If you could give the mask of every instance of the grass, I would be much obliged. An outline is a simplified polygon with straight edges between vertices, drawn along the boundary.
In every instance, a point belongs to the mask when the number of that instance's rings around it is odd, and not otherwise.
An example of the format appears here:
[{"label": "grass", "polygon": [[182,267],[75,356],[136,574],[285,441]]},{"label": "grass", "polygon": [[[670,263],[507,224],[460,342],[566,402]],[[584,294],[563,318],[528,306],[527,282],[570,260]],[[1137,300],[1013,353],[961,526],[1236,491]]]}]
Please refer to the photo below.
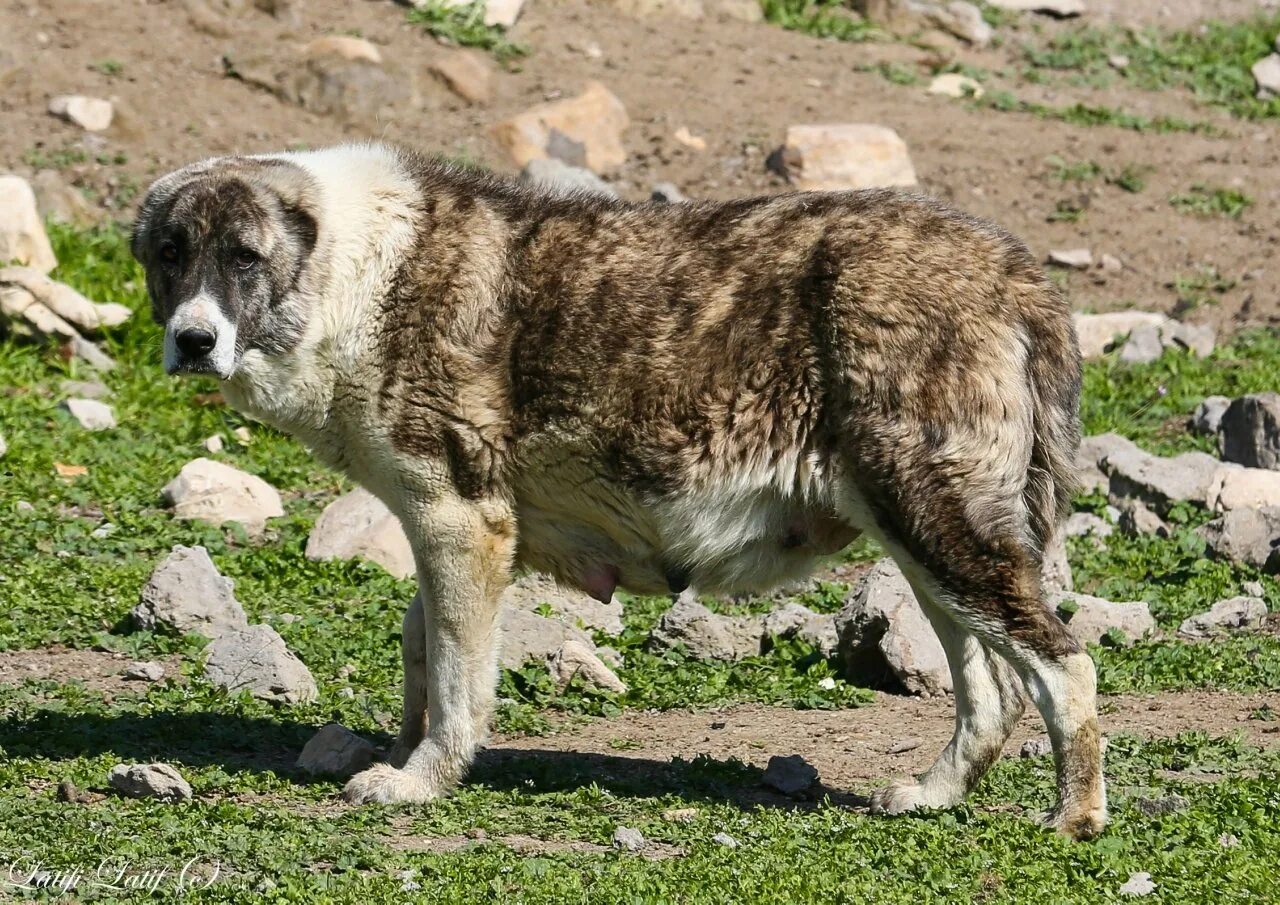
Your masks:
[{"label": "grass", "polygon": [[763,15],[766,21],[788,30],[798,31],[816,37],[852,42],[860,42],[878,39],[885,35],[866,19],[852,13],[837,0],[760,0]]},{"label": "grass", "polygon": [[1239,219],[1247,208],[1253,205],[1254,201],[1240,190],[1209,186],[1199,183],[1192,186],[1191,190],[1186,193],[1172,195],[1169,200],[1171,205],[1181,213],[1205,217],[1212,216],[1221,216],[1233,219]]},{"label": "grass", "polygon": [[509,64],[517,58],[528,54],[528,48],[507,38],[505,28],[484,24],[485,4],[479,0],[463,5],[448,5],[440,0],[431,0],[427,4],[415,7],[407,12],[408,21],[419,26],[438,39],[460,46],[477,48],[490,52],[500,63]]},{"label": "grass", "polygon": [[1033,69],[1069,72],[1078,75],[1112,74],[1107,58],[1117,54],[1128,58],[1129,64],[1114,75],[1135,86],[1153,91],[1179,87],[1189,91],[1201,102],[1228,110],[1231,114],[1250,121],[1280,117],[1280,99],[1258,99],[1250,67],[1272,50],[1272,43],[1280,28],[1280,13],[1268,12],[1240,22],[1208,22],[1201,28],[1183,31],[1130,30],[1083,27],[1054,37],[1043,44],[1024,47],[1024,59]]},{"label": "grass", "polygon": [[975,102],[981,108],[1007,112],[1027,113],[1042,119],[1053,120],[1079,126],[1110,126],[1139,132],[1159,134],[1184,133],[1211,135],[1219,134],[1220,130],[1211,123],[1166,116],[1147,117],[1105,106],[1077,103],[1066,106],[1054,106],[1020,99],[1008,91],[990,92]]},{"label": "grass", "polygon": [[[395,732],[399,709],[399,619],[413,587],[362,561],[311,563],[302,551],[321,506],[348,486],[291,441],[210,400],[214,383],[166,378],[159,366],[159,332],[146,315],[141,275],[116,229],[82,234],[54,227],[61,276],[93,298],[126,302],[141,313],[105,340],[120,367],[106,376],[120,427],[104,433],[82,433],[58,408],[60,380],[91,375],[32,344],[0,343],[0,419],[10,451],[0,463],[0,649],[98,645],[132,659],[182,654],[181,675],[134,691],[105,694],[76,683],[26,679],[0,686],[0,862],[39,858],[45,870],[94,870],[103,858],[136,871],[193,862],[211,886],[182,893],[184,902],[358,902],[447,901],[577,902],[874,901],[1091,902],[1112,900],[1133,871],[1148,871],[1158,885],[1152,902],[1204,901],[1228,889],[1238,901],[1266,900],[1280,864],[1280,759],[1234,738],[1187,733],[1168,739],[1112,738],[1107,760],[1115,823],[1097,843],[1074,846],[1041,831],[1030,818],[1053,800],[1049,758],[1005,759],[964,806],[896,821],[871,818],[840,799],[760,807],[758,767],[693,751],[671,763],[644,759],[644,738],[615,736],[608,756],[540,755],[518,750],[484,756],[457,795],[426,808],[338,807],[336,782],[302,775],[292,761],[317,726],[334,719],[384,746]],[[557,693],[540,667],[502,673],[499,730],[552,733],[567,721],[607,718],[623,711],[709,707],[740,701],[836,711],[866,704],[871,693],[837,678],[831,664],[797,641],[730,667],[647,650],[644,640],[667,601],[628,597],[622,636],[601,639],[623,653],[628,694],[610,697],[575,686]],[[221,692],[199,677],[200,640],[125,632],[121,623],[152,566],[174,543],[205,544],[253,620],[271,623],[313,671],[321,694],[312,704],[278,707]],[[1242,336],[1203,361],[1177,352],[1136,368],[1108,360],[1087,366],[1083,417],[1089,433],[1116,429],[1161,454],[1207,446],[1185,428],[1185,418],[1204,395],[1270,389],[1280,383],[1280,337],[1260,331]],[[1073,540],[1071,556],[1079,589],[1118,599],[1145,599],[1164,629],[1253,580],[1263,579],[1269,606],[1280,607],[1280,587],[1255,571],[1209,560],[1194,530],[1209,514],[1184,506],[1170,515],[1175,534],[1168,540],[1111,536],[1105,549]],[[1204,688],[1251,690],[1280,688],[1280,639],[1248,633],[1209,646],[1172,639],[1093,649],[1104,692]],[[287,513],[261,538],[170,519],[157,491],[215,432],[228,436],[248,426],[253,442],[229,445],[221,457],[282,489]],[[195,788],[195,800],[177,806],[109,797],[87,806],[56,801],[58,782],[99,789],[113,764],[156,759],[175,763]],[[633,826],[680,856],[653,861],[611,849],[616,827]],[[177,894],[81,886],[79,901],[142,902]],[[803,595],[800,602],[827,613],[842,604],[847,588],[827,583]],[[1184,811],[1144,817],[1134,802],[1174,792],[1187,800]],[[520,854],[500,841],[516,834],[545,840],[544,850]],[[715,604],[726,613],[760,612],[767,600]],[[849,561],[871,561],[880,551],[861,543],[844,554]],[[88,468],[78,479],[58,478],[55,462]],[[456,837],[463,848],[445,853],[430,846],[439,837]],[[665,820],[665,811],[696,808],[689,823]],[[1105,501],[1085,497],[1078,506],[1098,510]],[[729,833],[736,849],[713,841]]]}]

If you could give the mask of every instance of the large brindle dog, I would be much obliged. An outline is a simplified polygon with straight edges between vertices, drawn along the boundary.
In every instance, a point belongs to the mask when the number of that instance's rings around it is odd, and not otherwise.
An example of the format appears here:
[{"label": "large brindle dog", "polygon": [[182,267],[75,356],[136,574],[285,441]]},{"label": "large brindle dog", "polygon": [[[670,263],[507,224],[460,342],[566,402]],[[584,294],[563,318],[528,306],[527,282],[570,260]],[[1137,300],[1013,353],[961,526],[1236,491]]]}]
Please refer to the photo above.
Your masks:
[{"label": "large brindle dog", "polygon": [[1067,307],[1023,245],[998,228],[926,198],[883,191],[796,194],[723,203],[633,204],[582,194],[550,194],[374,143],[312,152],[205,160],[162,178],[147,193],[132,244],[144,266],[169,372],[215,374],[233,406],[289,433],[378,496],[402,521],[416,556],[419,590],[403,621],[405,695],[402,732],[389,760],[351,778],[344,793],[353,802],[423,802],[445,794],[461,779],[486,731],[495,695],[498,599],[518,567],[545,571],[604,600],[619,586],[641,593],[745,591],[779,584],[866,531],[897,559],[947,652],[958,710],[953,739],[927,773],[876,792],[871,808],[885,814],[956,805],[997,758],[1029,695],[1046,720],[1056,759],[1058,800],[1049,822],[1071,838],[1095,836],[1107,820],[1092,660],[1043,601],[1041,557],[1068,509],[1078,437],[1079,355]]}]

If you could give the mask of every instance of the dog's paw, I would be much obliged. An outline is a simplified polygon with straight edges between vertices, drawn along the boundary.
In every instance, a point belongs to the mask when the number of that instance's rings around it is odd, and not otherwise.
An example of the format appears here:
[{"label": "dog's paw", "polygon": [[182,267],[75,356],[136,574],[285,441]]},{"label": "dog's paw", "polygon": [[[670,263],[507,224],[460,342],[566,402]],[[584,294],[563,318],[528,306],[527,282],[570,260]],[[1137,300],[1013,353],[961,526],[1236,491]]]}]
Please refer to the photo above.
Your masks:
[{"label": "dog's paw", "polygon": [[1042,817],[1041,822],[1046,827],[1073,841],[1083,841],[1092,839],[1101,834],[1107,823],[1108,818],[1105,806],[1087,808],[1067,808],[1050,811]]},{"label": "dog's paw", "polygon": [[379,803],[383,804],[404,803],[423,803],[436,797],[434,790],[419,778],[385,763],[376,764],[351,778],[344,788],[343,797],[347,802],[354,804]]},{"label": "dog's paw", "polygon": [[923,788],[920,783],[907,780],[897,780],[875,791],[870,799],[870,810],[873,814],[893,816],[929,807],[925,797]]}]

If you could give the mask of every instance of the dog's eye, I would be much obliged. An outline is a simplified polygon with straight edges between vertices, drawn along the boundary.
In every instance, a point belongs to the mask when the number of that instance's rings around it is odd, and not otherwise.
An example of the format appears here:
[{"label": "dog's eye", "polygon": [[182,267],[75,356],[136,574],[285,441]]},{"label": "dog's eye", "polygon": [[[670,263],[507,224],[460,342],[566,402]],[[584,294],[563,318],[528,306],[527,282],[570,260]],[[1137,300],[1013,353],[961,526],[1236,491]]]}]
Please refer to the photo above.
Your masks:
[{"label": "dog's eye", "polygon": [[168,264],[177,264],[180,256],[179,250],[176,244],[170,241],[162,244],[159,249],[159,256],[162,261]]},{"label": "dog's eye", "polygon": [[244,271],[252,270],[259,262],[259,258],[257,254],[251,250],[246,248],[236,249],[233,255],[233,261],[237,269]]}]

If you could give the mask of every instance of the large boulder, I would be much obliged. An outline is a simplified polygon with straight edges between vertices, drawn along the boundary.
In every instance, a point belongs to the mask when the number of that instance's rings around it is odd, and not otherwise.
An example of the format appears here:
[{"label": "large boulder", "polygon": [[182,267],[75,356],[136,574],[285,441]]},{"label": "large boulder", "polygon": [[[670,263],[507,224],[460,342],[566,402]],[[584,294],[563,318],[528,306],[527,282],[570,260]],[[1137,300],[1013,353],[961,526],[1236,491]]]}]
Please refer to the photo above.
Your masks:
[{"label": "large boulder", "polygon": [[292,704],[314,701],[318,695],[317,686],[309,670],[287,647],[284,641],[274,629],[265,625],[252,625],[245,629],[220,635],[206,650],[205,677],[211,682],[233,693],[246,690],[254,697],[273,703]]},{"label": "large boulder", "polygon": [[571,626],[579,626],[616,636],[623,633],[623,606],[615,599],[603,603],[578,590],[561,586],[548,576],[538,573],[531,573],[514,581],[503,594],[502,603],[504,609],[517,609],[536,614],[545,607],[552,618]]},{"label": "large boulder", "polygon": [[245,613],[234,594],[234,582],[219,573],[204,547],[176,545],[155,569],[142,589],[139,602],[130,612],[133,625],[139,629],[179,634],[197,633],[211,639],[226,633],[245,629],[249,625]]},{"label": "large boulder", "polygon": [[412,548],[398,518],[373,494],[361,487],[331,502],[321,514],[308,538],[306,549],[307,558],[314,560],[365,558],[381,566],[392,575],[401,579],[413,576],[416,571]]},{"label": "large boulder", "polygon": [[1280,393],[1267,392],[1243,396],[1231,401],[1222,414],[1218,426],[1222,457],[1226,461],[1253,468],[1280,469]]},{"label": "large boulder", "polygon": [[626,161],[626,152],[622,142],[622,134],[630,122],[623,103],[600,82],[588,82],[582,94],[537,106],[493,126],[493,137],[519,167],[523,167],[536,158],[556,158],[572,166],[585,167],[599,174],[615,171]]},{"label": "large boulder", "polygon": [[716,614],[698,602],[695,593],[685,592],[679,596],[668,611],[664,613],[650,635],[650,645],[656,649],[683,649],[692,659],[735,661],[760,653],[763,634],[762,620],[750,617],[733,617]]},{"label": "large boulder", "polygon": [[919,604],[910,585],[892,560],[885,558],[877,562],[850,594],[835,620],[839,638],[838,653],[843,673],[848,680],[859,684],[896,687],[915,694],[951,691],[951,677],[944,650]]},{"label": "large boulder", "polygon": [[1050,594],[1049,603],[1064,620],[1070,633],[1081,643],[1098,643],[1112,628],[1122,632],[1128,644],[1156,631],[1156,624],[1146,602],[1114,602],[1093,596],[1075,593]]},{"label": "large boulder", "polygon": [[57,261],[46,233],[32,187],[21,177],[10,175],[0,175],[0,266],[14,261],[46,274],[57,266]]},{"label": "large boulder", "polygon": [[1205,539],[1209,548],[1217,557],[1275,572],[1271,565],[1280,565],[1280,556],[1275,555],[1280,543],[1280,507],[1268,507],[1235,509],[1226,512],[1223,516],[1205,524],[1197,532]]},{"label": "large boulder", "polygon": [[173,508],[176,518],[204,521],[218,526],[229,521],[239,523],[250,533],[260,533],[269,518],[282,516],[284,512],[279,493],[262,479],[220,462],[204,458],[199,458],[185,464],[177,476],[162,488],[162,498]]},{"label": "large boulder", "polygon": [[1208,505],[1209,491],[1223,463],[1206,453],[1191,452],[1168,458],[1152,455],[1135,447],[1131,450],[1122,450],[1108,454],[1101,464],[1101,469],[1109,475],[1109,495],[1113,503],[1119,505],[1126,500],[1138,500],[1161,516],[1166,516],[1174,503],[1187,500],[1203,506]]},{"label": "large boulder", "polygon": [[892,128],[871,124],[830,124],[826,125],[795,125],[788,128],[784,145],[770,156],[769,165],[800,190],[833,191],[882,187],[911,187],[917,185],[917,177],[905,143]]}]

